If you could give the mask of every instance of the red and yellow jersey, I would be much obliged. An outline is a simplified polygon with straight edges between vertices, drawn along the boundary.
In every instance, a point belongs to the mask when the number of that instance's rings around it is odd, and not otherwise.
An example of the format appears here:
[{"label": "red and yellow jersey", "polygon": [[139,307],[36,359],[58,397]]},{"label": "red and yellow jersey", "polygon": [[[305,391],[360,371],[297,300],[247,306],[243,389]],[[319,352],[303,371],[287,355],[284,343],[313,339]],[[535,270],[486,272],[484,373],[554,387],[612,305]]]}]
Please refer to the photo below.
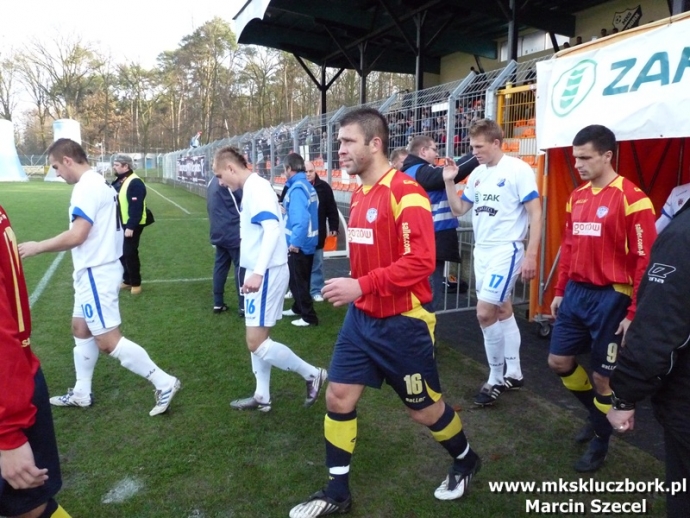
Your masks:
[{"label": "red and yellow jersey", "polygon": [[407,174],[391,169],[374,185],[368,188],[360,187],[352,195],[348,234],[352,277],[358,280],[364,295],[355,301],[356,307],[372,317],[382,318],[407,312],[432,300],[429,278],[435,268],[435,237],[430,202],[424,189]]},{"label": "red and yellow jersey", "polygon": [[18,252],[16,238],[4,209],[0,205],[0,402],[0,450],[14,449],[24,444],[27,440],[22,430],[32,425],[35,418],[36,409],[31,402],[34,391],[34,377],[39,367],[39,362],[32,352],[30,346],[31,323],[28,296],[23,271]]},{"label": "red and yellow jersey", "polygon": [[589,182],[573,191],[566,207],[566,223],[564,239],[561,248],[558,280],[555,290],[556,296],[562,296],[568,280],[602,286],[612,285],[616,290],[628,294],[632,299],[628,312],[628,318],[632,319],[635,311],[637,289],[647,266],[652,245],[656,237],[655,218],[652,202],[638,187],[621,175],[603,188],[593,188]]}]

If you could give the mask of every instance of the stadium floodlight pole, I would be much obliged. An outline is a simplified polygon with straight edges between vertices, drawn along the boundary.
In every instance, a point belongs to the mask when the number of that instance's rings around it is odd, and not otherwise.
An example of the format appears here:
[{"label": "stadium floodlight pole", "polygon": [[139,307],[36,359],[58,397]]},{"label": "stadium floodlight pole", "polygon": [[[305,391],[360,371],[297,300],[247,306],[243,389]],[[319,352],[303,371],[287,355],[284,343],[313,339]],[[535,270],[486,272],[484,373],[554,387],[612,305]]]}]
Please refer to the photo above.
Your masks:
[{"label": "stadium floodlight pole", "polygon": [[485,96],[485,117],[493,120],[497,120],[497,110],[496,93],[498,89],[503,87],[508,79],[515,71],[517,67],[517,63],[515,60],[511,60],[503,70],[497,76],[487,90]]},{"label": "stadium floodlight pole", "polygon": [[340,118],[346,109],[345,106],[341,106],[327,122],[327,159],[328,163],[327,166],[327,181],[330,185],[332,182],[332,175],[333,149],[333,137],[334,125],[336,121]]},{"label": "stadium floodlight pole", "polygon": [[473,82],[477,75],[474,71],[470,71],[468,75],[464,78],[450,94],[448,98],[448,104],[446,128],[453,127],[452,134],[447,131],[446,138],[446,157],[454,157],[454,144],[454,138],[459,129],[455,124],[456,108],[456,103],[458,99]]},{"label": "stadium floodlight pole", "polygon": [[293,152],[300,154],[299,145],[299,136],[301,129],[308,122],[309,118],[308,116],[300,120],[294,128],[293,131]]}]

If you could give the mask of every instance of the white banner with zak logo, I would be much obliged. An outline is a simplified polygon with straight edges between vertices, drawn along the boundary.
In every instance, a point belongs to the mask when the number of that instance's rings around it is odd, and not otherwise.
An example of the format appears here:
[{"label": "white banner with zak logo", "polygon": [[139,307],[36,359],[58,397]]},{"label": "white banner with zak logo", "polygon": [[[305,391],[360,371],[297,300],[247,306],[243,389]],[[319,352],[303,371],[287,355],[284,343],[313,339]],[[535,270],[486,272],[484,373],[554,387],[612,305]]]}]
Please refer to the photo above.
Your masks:
[{"label": "white banner with zak logo", "polygon": [[538,145],[540,149],[571,146],[574,135],[585,126],[592,124],[602,124],[613,130],[619,141],[690,136],[690,17],[629,37],[623,36],[607,45],[593,46],[592,50],[579,52],[537,64],[538,81],[537,126]]}]

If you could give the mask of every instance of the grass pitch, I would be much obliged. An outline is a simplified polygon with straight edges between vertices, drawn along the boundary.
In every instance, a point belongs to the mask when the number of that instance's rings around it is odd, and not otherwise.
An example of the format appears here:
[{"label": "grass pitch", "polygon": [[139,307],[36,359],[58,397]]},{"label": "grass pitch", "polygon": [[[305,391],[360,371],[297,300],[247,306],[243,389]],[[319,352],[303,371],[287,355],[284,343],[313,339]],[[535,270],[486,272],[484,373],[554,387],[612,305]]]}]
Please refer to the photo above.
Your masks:
[{"label": "grass pitch", "polygon": [[[118,362],[101,355],[94,377],[95,406],[88,408],[55,408],[53,412],[61,452],[64,484],[58,500],[76,518],[169,518],[286,517],[290,508],[325,483],[322,398],[312,409],[303,409],[304,383],[298,376],[274,369],[272,379],[273,410],[268,414],[230,411],[229,400],[252,394],[254,381],[244,340],[244,324],[236,315],[236,301],[229,284],[225,299],[232,311],[218,315],[212,313],[211,279],[214,254],[208,240],[205,200],[169,186],[152,183],[147,200],[157,222],[145,230],[141,242],[143,293],[136,298],[123,291],[120,300],[124,335],[145,347],[158,366],[179,377],[184,385],[167,414],[152,419],[147,413],[154,404],[152,385],[121,367]],[[647,499],[647,516],[665,516],[664,496],[656,494],[507,493],[491,491],[490,482],[579,480],[570,465],[583,448],[573,444],[574,415],[548,402],[548,395],[524,391],[504,395],[498,408],[480,410],[472,408],[471,397],[486,376],[486,367],[467,358],[443,342],[438,347],[438,362],[446,399],[458,408],[471,444],[483,458],[485,466],[473,482],[469,494],[455,502],[438,502],[431,495],[450,465],[446,452],[432,440],[427,430],[411,422],[391,389],[367,390],[359,407],[359,438],[352,465],[353,517],[513,517],[525,515],[527,500],[588,503],[595,499],[631,502]],[[52,395],[61,394],[74,383],[70,321],[73,299],[70,256],[68,252],[33,308],[33,348],[41,360]],[[22,184],[0,184],[0,203],[7,209],[19,241],[45,239],[67,228],[70,185],[31,182]],[[327,366],[345,310],[318,303],[320,324],[318,328],[296,329],[285,319],[274,328],[273,338],[287,344],[306,360],[319,366]],[[600,480],[650,480],[663,477],[662,462],[614,438],[608,463],[593,478]],[[57,254],[47,254],[24,261],[29,291],[33,293]]]}]

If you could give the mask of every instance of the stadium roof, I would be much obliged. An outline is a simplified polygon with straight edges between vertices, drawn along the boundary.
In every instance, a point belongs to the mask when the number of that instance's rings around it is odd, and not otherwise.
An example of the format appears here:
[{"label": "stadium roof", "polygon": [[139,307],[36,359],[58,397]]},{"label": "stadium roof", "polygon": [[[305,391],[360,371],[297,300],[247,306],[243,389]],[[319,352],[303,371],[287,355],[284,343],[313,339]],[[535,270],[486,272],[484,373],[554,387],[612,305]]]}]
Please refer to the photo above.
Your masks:
[{"label": "stadium roof", "polygon": [[513,15],[511,7],[517,5],[516,20],[517,31],[530,27],[571,37],[575,35],[575,13],[612,0],[325,0],[248,0],[235,18],[238,43],[259,45],[283,50],[322,66],[369,71],[373,70],[402,73],[416,73],[417,23],[422,22],[422,50],[420,63],[422,71],[439,75],[441,57],[457,52],[493,59],[497,58],[497,39],[507,36]]}]

